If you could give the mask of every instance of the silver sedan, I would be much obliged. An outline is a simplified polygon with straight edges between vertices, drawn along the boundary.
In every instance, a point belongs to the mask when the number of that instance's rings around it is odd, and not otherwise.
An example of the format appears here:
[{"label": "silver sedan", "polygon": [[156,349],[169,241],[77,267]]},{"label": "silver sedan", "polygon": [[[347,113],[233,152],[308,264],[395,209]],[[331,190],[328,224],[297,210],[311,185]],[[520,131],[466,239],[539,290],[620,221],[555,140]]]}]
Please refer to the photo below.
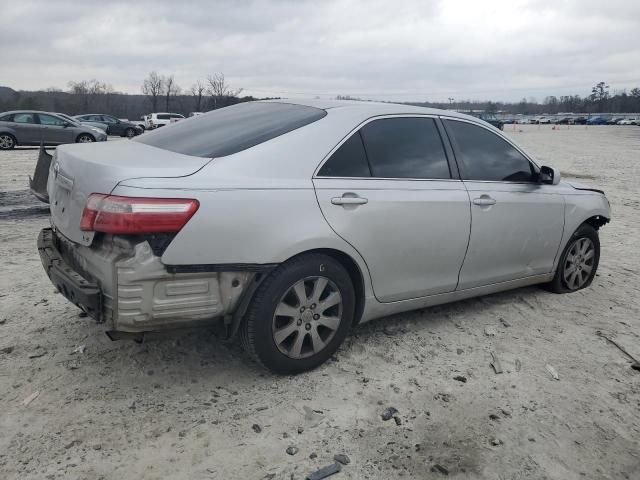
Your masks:
[{"label": "silver sedan", "polygon": [[610,220],[609,202],[601,191],[562,180],[557,169],[540,165],[498,130],[479,119],[452,112],[403,105],[318,101],[273,101],[245,103],[193,117],[126,142],[59,147],[52,163],[48,184],[52,228],[41,231],[38,246],[44,267],[55,286],[70,300],[104,325],[113,338],[196,324],[215,324],[226,339],[238,335],[251,357],[275,372],[298,372],[316,367],[333,355],[353,325],[400,312],[539,283],[556,293],[572,292],[587,287],[596,275],[600,253],[598,230]]}]

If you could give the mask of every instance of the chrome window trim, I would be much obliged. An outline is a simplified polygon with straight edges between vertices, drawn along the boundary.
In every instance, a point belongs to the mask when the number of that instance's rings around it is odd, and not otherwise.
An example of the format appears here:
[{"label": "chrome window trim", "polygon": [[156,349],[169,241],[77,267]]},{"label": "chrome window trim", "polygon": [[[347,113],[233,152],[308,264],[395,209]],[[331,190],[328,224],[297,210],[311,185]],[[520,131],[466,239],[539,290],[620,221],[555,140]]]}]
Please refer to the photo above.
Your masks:
[{"label": "chrome window trim", "polygon": [[[458,178],[453,178],[453,173],[449,165],[450,177],[445,179],[429,178],[386,177],[347,177],[319,176],[318,173],[326,162],[353,134],[357,132],[366,125],[377,120],[391,118],[432,118],[435,123],[440,116],[432,114],[419,114],[414,113],[410,114],[388,114],[375,116],[367,118],[346,134],[334,148],[330,150],[328,154],[324,156],[315,170],[312,176],[312,180],[319,179],[379,180],[412,181],[462,181]],[[448,139],[443,139],[436,122],[435,126],[438,133],[443,144],[443,151],[447,160],[447,163],[450,164],[452,159],[449,159],[445,143],[449,141]]]}]

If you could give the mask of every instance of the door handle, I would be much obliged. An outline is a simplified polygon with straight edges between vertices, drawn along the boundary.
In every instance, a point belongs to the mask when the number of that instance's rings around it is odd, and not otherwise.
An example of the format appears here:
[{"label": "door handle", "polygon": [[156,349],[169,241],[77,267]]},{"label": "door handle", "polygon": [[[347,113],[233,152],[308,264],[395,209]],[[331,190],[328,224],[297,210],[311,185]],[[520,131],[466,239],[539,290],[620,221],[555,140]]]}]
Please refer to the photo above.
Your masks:
[{"label": "door handle", "polygon": [[473,199],[473,204],[481,206],[489,206],[494,205],[496,204],[496,200],[487,195],[482,195],[481,197]]},{"label": "door handle", "polygon": [[330,200],[333,205],[362,205],[368,203],[368,199],[363,197],[355,196],[344,196],[340,197],[335,197]]}]

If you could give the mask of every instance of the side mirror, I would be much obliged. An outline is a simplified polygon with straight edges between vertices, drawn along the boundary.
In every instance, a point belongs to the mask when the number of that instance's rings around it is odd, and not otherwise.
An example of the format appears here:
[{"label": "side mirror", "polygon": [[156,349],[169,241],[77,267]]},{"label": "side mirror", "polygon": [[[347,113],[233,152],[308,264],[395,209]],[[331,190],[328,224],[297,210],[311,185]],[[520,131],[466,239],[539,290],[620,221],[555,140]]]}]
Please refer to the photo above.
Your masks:
[{"label": "side mirror", "polygon": [[63,124],[63,128],[68,128],[70,125],[70,123],[68,122],[64,122]]},{"label": "side mirror", "polygon": [[561,177],[560,171],[556,168],[545,166],[541,166],[539,174],[539,179],[541,183],[555,185],[559,184]]}]

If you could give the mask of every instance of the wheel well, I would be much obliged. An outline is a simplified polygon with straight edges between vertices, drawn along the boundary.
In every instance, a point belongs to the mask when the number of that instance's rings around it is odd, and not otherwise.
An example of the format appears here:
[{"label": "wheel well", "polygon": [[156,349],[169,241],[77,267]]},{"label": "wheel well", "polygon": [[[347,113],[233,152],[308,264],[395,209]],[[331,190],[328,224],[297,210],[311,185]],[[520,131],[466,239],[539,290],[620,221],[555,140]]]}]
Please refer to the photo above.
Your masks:
[{"label": "wheel well", "polygon": [[321,253],[330,256],[342,264],[348,272],[355,290],[356,297],[356,301],[354,319],[353,325],[358,324],[362,316],[364,309],[365,298],[364,287],[364,281],[362,272],[357,263],[347,254],[338,250],[332,249],[315,249],[299,253],[299,255],[311,253]]},{"label": "wheel well", "polygon": [[602,226],[609,222],[609,219],[605,217],[600,215],[596,215],[589,218],[584,222],[582,222],[590,225],[597,230]]},{"label": "wheel well", "polygon": [[18,145],[18,143],[17,139],[15,135],[9,132],[1,132],[0,135],[7,135],[14,139],[13,140],[15,145]]}]

